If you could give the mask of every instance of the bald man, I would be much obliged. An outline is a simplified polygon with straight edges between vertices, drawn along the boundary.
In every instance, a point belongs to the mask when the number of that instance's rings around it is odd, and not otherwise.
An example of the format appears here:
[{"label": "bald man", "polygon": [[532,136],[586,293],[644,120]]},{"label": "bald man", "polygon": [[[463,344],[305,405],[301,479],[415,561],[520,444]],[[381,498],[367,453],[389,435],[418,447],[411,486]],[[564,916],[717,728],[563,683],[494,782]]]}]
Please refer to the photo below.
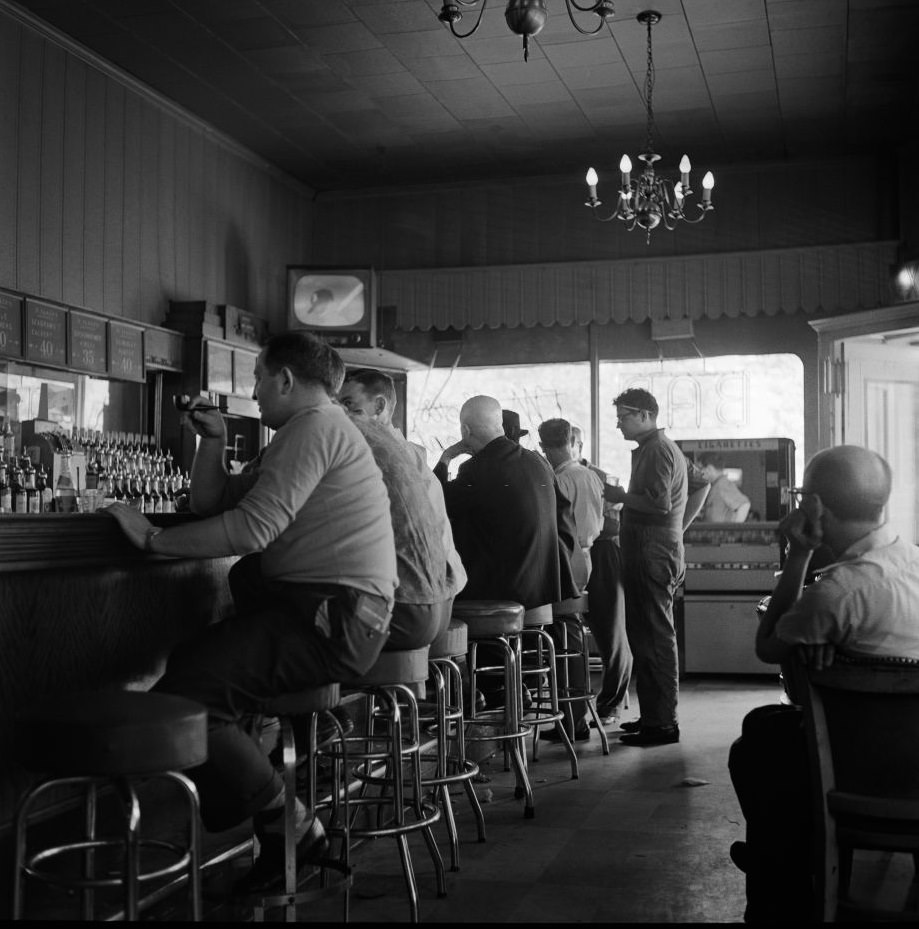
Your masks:
[{"label": "bald man", "polygon": [[[789,542],[784,566],[756,634],[756,653],[762,661],[786,665],[785,681],[792,680],[786,670],[797,647],[817,670],[832,664],[837,650],[853,656],[919,658],[919,547],[892,535],[883,515],[892,488],[889,464],[876,453],[856,446],[840,446],[817,453],[806,468],[802,488],[795,492],[800,504],[778,527]],[[811,804],[804,739],[798,707],[777,705],[756,708],[744,719],[741,737],[731,747],[729,769],[747,823],[746,842],[734,842],[730,857],[747,875],[747,921],[792,921],[796,914],[807,920],[811,891]],[[818,579],[803,587],[815,553],[821,547],[828,549],[832,563],[821,570]]]},{"label": "bald man", "polygon": [[[552,470],[540,456],[506,437],[503,426],[501,406],[495,398],[482,395],[467,399],[460,411],[461,439],[444,451],[433,471],[443,485],[447,511],[452,523],[455,543],[469,578],[458,599],[502,599],[514,601],[530,608],[562,600],[554,480]],[[447,480],[449,463],[463,453],[473,456],[460,466],[455,480]]]}]

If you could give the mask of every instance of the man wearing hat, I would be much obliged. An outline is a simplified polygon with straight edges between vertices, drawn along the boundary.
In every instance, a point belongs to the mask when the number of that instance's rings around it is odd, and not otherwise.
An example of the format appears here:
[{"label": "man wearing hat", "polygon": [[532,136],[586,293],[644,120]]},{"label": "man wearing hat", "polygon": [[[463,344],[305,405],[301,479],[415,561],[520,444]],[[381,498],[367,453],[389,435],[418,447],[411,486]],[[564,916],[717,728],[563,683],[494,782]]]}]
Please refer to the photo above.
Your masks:
[{"label": "man wearing hat", "polygon": [[529,434],[528,430],[520,428],[520,419],[519,414],[511,410],[502,409],[502,422],[505,436],[512,441],[519,443],[520,438]]}]

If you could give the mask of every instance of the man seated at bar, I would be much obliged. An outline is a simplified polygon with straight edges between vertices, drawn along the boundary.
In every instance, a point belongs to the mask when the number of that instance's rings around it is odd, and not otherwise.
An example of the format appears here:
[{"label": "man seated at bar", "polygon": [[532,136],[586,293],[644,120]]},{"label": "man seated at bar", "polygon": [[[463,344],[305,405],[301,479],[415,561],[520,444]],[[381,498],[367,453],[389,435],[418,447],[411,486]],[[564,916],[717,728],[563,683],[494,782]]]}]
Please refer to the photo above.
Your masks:
[{"label": "man seated at bar", "polygon": [[[201,438],[192,469],[192,509],[206,519],[166,529],[154,528],[140,512],[118,503],[108,508],[133,544],[151,553],[188,557],[244,556],[231,570],[230,583],[237,609],[235,617],[210,627],[174,650],[156,689],[197,700],[209,709],[208,762],[190,772],[200,791],[203,823],[212,831],[226,830],[253,816],[262,851],[250,872],[235,884],[235,893],[256,893],[282,884],[284,784],[246,724],[274,696],[361,676],[374,664],[386,640],[396,583],[396,561],[386,489],[369,447],[343,409],[331,400],[342,384],[344,366],[336,352],[307,332],[293,331],[271,337],[257,358],[253,396],[259,405],[262,423],[277,432],[252,468],[233,476],[225,468],[226,426],[218,411],[190,410],[187,421]],[[319,819],[297,799],[298,866],[325,855],[329,844]]]},{"label": "man seated at bar", "polygon": [[440,485],[416,450],[392,424],[392,414],[396,404],[394,383],[388,375],[371,369],[359,369],[347,373],[338,398],[370,446],[387,488],[396,549],[399,586],[396,591],[387,649],[419,649],[432,642],[449,626],[454,596],[465,584],[466,575],[454,546]]}]

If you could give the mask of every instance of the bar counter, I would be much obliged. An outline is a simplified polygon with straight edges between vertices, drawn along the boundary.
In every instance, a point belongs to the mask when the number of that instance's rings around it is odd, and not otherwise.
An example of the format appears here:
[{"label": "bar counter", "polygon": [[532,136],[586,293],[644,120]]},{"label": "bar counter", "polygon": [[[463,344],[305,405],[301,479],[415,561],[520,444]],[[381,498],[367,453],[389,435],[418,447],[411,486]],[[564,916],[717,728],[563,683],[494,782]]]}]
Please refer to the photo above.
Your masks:
[{"label": "bar counter", "polygon": [[[8,824],[27,776],[12,760],[12,724],[17,711],[45,697],[87,689],[145,689],[158,677],[168,653],[179,641],[227,615],[231,607],[227,574],[236,558],[180,559],[142,553],[128,542],[114,518],[104,513],[86,514],[0,514],[0,828]],[[150,517],[153,524],[168,527],[196,517],[173,514]]]}]

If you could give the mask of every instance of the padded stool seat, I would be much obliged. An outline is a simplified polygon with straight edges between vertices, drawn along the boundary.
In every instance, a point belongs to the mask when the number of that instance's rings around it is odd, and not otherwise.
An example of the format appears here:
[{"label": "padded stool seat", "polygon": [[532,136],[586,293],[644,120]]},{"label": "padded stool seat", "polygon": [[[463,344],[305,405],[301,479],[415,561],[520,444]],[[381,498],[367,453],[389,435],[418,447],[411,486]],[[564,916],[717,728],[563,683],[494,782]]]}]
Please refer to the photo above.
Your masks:
[{"label": "padded stool seat", "polygon": [[425,683],[428,676],[428,663],[429,645],[418,649],[386,651],[381,652],[375,664],[359,679],[344,682],[344,686],[351,689],[363,689],[401,684],[404,685]]},{"label": "padded stool seat", "polygon": [[265,714],[271,716],[303,716],[332,709],[340,704],[341,698],[341,688],[339,683],[331,683],[304,691],[279,695],[268,702],[265,707]]},{"label": "padded stool seat", "polygon": [[453,620],[448,627],[429,647],[429,660],[464,656],[468,646],[468,628],[465,622]]},{"label": "padded stool seat", "polygon": [[19,762],[31,770],[59,776],[142,776],[169,770],[183,770],[203,763],[207,756],[207,714],[203,706],[181,697],[152,692],[114,691],[73,694],[47,701],[21,715],[17,727],[17,749]]},{"label": "padded stool seat", "polygon": [[552,624],[553,620],[553,612],[551,604],[545,604],[527,610],[524,615],[524,626],[528,627],[548,625]]},{"label": "padded stool seat", "polygon": [[[207,711],[202,705],[174,695],[131,691],[71,693],[47,700],[17,717],[15,731],[18,761],[33,772],[44,775],[20,800],[15,819],[15,850],[12,918],[24,918],[25,879],[79,889],[83,920],[95,919],[95,891],[108,888],[122,888],[124,903],[122,918],[136,922],[140,912],[140,886],[185,871],[193,920],[201,919],[199,817],[198,795],[193,783],[180,771],[207,761]],[[61,842],[59,835],[54,847],[28,852],[30,810],[38,799],[64,787],[82,789],[83,824],[78,840]],[[141,835],[141,799],[136,789],[139,780],[164,779],[179,787],[188,815],[187,840],[181,843]],[[113,787],[120,801],[119,808],[123,822],[112,837],[97,837],[99,788]],[[83,859],[79,876],[63,875],[49,863],[76,856]],[[96,857],[104,849],[120,850],[121,862]],[[148,850],[166,852],[169,860],[152,865]]]},{"label": "padded stool seat", "polygon": [[468,601],[455,601],[452,610],[452,617],[466,624],[468,637],[474,639],[519,633],[523,627],[524,608],[520,604],[509,601]]}]

